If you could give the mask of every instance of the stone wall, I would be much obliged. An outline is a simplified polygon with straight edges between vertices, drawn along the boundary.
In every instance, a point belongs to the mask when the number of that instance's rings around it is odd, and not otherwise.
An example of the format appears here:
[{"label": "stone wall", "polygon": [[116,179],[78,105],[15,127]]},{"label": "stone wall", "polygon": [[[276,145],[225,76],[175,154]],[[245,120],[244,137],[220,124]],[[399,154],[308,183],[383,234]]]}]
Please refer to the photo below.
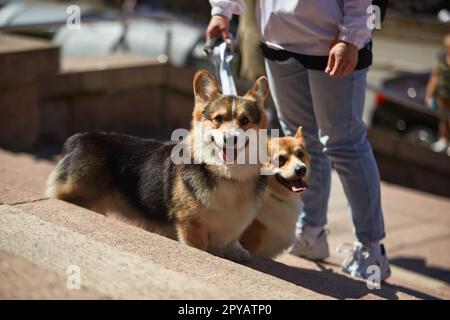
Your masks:
[{"label": "stone wall", "polygon": [[[0,36],[0,147],[17,150],[28,150],[39,140],[63,141],[69,136],[77,132],[101,130],[133,134],[146,134],[159,131],[170,131],[176,128],[189,126],[193,106],[192,81],[194,72],[190,69],[176,68],[168,64],[162,64],[148,58],[129,54],[116,54],[102,57],[61,59],[61,68],[58,48],[39,41],[31,40],[22,37]],[[30,48],[23,52],[26,42]]]},{"label": "stone wall", "polygon": [[133,134],[142,134],[158,131],[168,131],[180,127],[188,127],[193,107],[192,84],[193,70],[176,68],[167,64],[161,64],[141,57],[130,55],[114,55],[92,59],[66,59],[64,63],[62,72],[46,78],[40,84],[40,108],[41,138],[62,141],[73,133],[93,130],[112,131]]},{"label": "stone wall", "polygon": [[429,17],[399,14],[392,10],[388,9],[386,17],[381,26],[381,30],[376,30],[373,32],[377,33],[381,32],[386,37],[390,37],[394,39],[407,39],[414,42],[419,42],[432,43],[441,45],[443,38],[450,30],[448,23],[439,22],[436,18],[431,16]]},{"label": "stone wall", "polygon": [[385,181],[397,184],[418,190],[432,193],[443,196],[450,197],[450,161],[448,156],[443,153],[436,153],[420,145],[413,143],[409,143],[400,137],[387,131],[381,129],[371,128],[368,132],[368,139],[370,140],[378,165],[381,177]]},{"label": "stone wall", "polygon": [[39,133],[39,93],[38,84],[41,79],[51,74],[55,74],[59,69],[59,52],[58,48],[43,42],[20,37],[14,37],[0,34],[0,146],[16,150],[28,149],[32,147],[37,140]]}]

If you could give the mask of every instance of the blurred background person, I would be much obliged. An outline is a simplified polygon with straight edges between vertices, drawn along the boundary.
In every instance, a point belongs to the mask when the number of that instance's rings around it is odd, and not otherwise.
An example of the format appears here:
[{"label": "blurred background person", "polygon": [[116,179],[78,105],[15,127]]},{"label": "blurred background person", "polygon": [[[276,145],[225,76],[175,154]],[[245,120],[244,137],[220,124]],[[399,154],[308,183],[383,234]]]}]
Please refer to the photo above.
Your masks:
[{"label": "blurred background person", "polygon": [[[450,112],[450,33],[444,37],[443,44],[443,52],[437,57],[437,61],[429,79],[426,90],[426,102],[431,106],[436,101],[438,108],[446,112]],[[432,145],[433,152],[442,152],[446,151],[450,157],[450,149],[449,145],[450,137],[450,120],[441,119],[439,122],[439,140]]]}]

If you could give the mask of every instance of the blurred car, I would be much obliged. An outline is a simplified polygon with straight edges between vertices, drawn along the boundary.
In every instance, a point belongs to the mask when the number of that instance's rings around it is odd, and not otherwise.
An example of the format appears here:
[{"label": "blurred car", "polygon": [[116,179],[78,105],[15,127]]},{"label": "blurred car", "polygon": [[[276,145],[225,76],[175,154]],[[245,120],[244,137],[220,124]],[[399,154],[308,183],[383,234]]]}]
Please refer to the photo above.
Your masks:
[{"label": "blurred car", "polygon": [[61,26],[54,35],[53,42],[61,47],[62,56],[86,56],[105,55],[119,51],[133,53],[158,59],[161,63],[169,61],[176,66],[184,66],[192,64],[198,60],[205,60],[201,52],[201,48],[204,41],[203,29],[175,18],[167,19],[157,17],[141,19],[130,19],[126,21],[104,21],[84,23],[80,30],[69,29]]},{"label": "blurred car", "polygon": [[411,14],[430,14],[435,15],[441,10],[446,9],[450,9],[450,2],[447,0],[425,0],[427,1],[421,0],[389,0],[389,10],[394,10],[402,13]]},{"label": "blurred car", "polygon": [[[0,0],[0,29],[13,30],[20,30],[19,33],[50,38],[54,35],[55,25],[65,25],[69,14],[67,11],[69,5],[78,4],[77,1],[69,4],[41,1],[37,2],[23,1],[17,0],[11,1]],[[81,15],[83,20],[102,19],[112,18],[118,16],[118,12],[114,10],[96,7],[83,2],[80,6]]]},{"label": "blurred car", "polygon": [[[81,2],[81,29],[67,28],[66,21],[69,15],[67,11],[69,3],[57,3],[45,1],[10,1],[0,0],[0,30],[3,29],[21,34],[48,38],[61,47],[62,56],[94,56],[110,54],[116,52],[125,52],[134,53],[154,58],[163,62],[167,61],[177,66],[188,66],[211,69],[211,65],[202,53],[202,46],[205,40],[204,35],[204,26],[196,24],[190,21],[166,12],[154,10],[149,12],[124,15],[122,12],[109,8],[94,6]],[[79,2],[75,1],[69,4],[76,4]]]},{"label": "blurred car", "polygon": [[429,146],[438,139],[438,119],[432,110],[425,104],[425,89],[430,73],[415,74],[413,73],[403,73],[384,81],[380,89],[376,92],[375,99],[375,106],[371,122],[371,126],[375,128],[381,128],[399,135],[408,141],[421,144],[425,146]]}]

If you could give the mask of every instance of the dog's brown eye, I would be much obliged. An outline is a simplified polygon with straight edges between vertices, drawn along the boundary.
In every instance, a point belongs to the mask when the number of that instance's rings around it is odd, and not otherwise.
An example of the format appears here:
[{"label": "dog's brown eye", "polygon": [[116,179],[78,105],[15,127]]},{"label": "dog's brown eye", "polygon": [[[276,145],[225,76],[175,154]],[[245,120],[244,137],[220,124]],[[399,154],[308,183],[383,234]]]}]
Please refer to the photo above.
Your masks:
[{"label": "dog's brown eye", "polygon": [[285,156],[279,156],[278,159],[278,163],[279,167],[285,166],[283,165],[286,163],[287,159]]},{"label": "dog's brown eye", "polygon": [[300,159],[302,159],[304,156],[304,152],[300,150],[300,151],[297,152],[296,156]]},{"label": "dog's brown eye", "polygon": [[242,125],[246,125],[250,122],[248,118],[246,117],[242,117],[241,119],[240,117],[239,123]]},{"label": "dog's brown eye", "polygon": [[223,116],[221,115],[217,115],[213,120],[218,124],[222,124],[223,122]]}]

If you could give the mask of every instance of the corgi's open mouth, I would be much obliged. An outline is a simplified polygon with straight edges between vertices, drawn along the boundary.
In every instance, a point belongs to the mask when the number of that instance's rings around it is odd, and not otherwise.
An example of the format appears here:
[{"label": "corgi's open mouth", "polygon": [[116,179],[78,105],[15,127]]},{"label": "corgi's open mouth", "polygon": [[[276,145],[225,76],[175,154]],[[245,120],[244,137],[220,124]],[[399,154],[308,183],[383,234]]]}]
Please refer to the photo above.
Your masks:
[{"label": "corgi's open mouth", "polygon": [[289,180],[285,179],[278,174],[276,174],[276,178],[278,182],[287,188],[291,191],[297,193],[305,191],[307,189],[308,185],[302,178],[294,179]]},{"label": "corgi's open mouth", "polygon": [[246,138],[246,142],[245,142],[244,146],[243,146],[239,148],[222,148],[222,158],[224,162],[235,162],[237,159],[238,155],[240,151],[245,149],[247,146],[249,142],[249,139]]}]

